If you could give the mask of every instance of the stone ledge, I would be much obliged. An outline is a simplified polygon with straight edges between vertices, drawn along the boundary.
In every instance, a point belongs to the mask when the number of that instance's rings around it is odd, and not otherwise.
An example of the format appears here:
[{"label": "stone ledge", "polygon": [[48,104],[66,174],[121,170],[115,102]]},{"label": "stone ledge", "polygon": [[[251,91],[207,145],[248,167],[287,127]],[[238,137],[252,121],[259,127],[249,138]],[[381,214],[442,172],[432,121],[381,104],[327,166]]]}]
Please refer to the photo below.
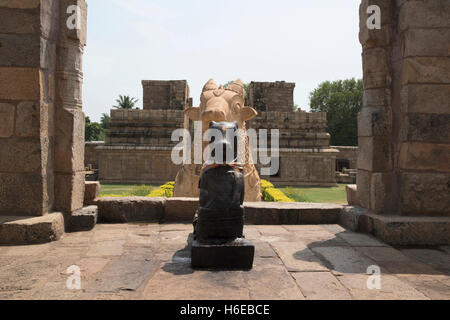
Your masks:
[{"label": "stone ledge", "polygon": [[4,216],[0,217],[0,244],[12,244],[16,245],[23,244],[34,244],[45,243],[59,240],[64,232],[64,219],[62,213],[54,213],[39,217]]},{"label": "stone ledge", "polygon": [[97,223],[98,217],[98,206],[89,206],[81,209],[77,211],[71,215],[68,228],[68,232],[73,232],[88,231],[93,229]]},{"label": "stone ledge", "polygon": [[198,208],[199,200],[198,198],[168,198],[165,203],[164,222],[192,222],[194,218],[196,212]]},{"label": "stone ledge", "polygon": [[99,198],[97,202],[98,208],[98,218],[99,222],[108,223],[146,222],[161,222],[164,216],[164,211],[166,200],[166,198],[133,197],[122,197],[120,198],[108,197]]},{"label": "stone ledge", "polygon": [[353,231],[371,234],[385,242],[391,245],[428,245],[433,246],[450,244],[450,217],[421,217],[399,216],[376,215],[364,209],[358,207],[346,206],[341,212],[339,219],[339,224]]},{"label": "stone ledge", "polygon": [[285,225],[308,224],[332,224],[337,223],[339,215],[344,205],[311,203],[293,203],[271,202],[259,202],[249,203],[244,203],[246,220],[246,224],[267,225]]},{"label": "stone ledge", "polygon": [[[164,222],[169,223],[192,222],[196,211],[198,207],[198,198],[168,198],[126,197],[120,198],[106,197],[98,199],[97,203],[99,210],[99,222],[115,223],[138,222]],[[247,224],[273,225],[290,224],[332,224],[337,223],[343,205],[306,203],[294,203],[246,202],[244,205]]]}]

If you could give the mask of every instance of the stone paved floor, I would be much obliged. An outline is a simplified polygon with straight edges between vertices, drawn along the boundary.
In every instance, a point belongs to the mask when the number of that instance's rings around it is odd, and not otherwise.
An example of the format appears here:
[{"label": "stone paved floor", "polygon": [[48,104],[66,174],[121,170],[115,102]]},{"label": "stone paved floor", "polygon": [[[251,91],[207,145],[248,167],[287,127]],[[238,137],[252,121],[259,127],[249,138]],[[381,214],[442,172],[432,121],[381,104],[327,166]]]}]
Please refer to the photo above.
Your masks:
[{"label": "stone paved floor", "polygon": [[[450,247],[428,248],[392,248],[369,236],[348,231],[336,225],[308,226],[246,226],[246,237],[256,245],[256,253],[253,271],[195,271],[190,268],[190,253],[186,243],[192,226],[179,224],[167,225],[122,225],[98,225],[93,231],[81,233],[67,234],[58,242],[32,246],[0,246],[0,299],[237,299],[450,299]],[[375,264],[381,268],[381,290],[367,290],[367,268]],[[66,283],[68,278],[67,267],[77,265],[81,270],[81,290],[67,290]]]}]

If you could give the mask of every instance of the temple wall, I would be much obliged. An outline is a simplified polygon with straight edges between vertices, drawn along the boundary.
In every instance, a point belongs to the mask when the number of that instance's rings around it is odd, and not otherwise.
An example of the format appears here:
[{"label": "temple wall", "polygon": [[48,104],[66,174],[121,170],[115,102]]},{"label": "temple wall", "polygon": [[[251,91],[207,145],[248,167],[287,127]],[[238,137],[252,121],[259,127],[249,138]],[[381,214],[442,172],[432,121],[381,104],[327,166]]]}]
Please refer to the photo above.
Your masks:
[{"label": "temple wall", "polygon": [[[446,0],[367,1],[363,0],[360,9],[360,41],[363,47],[364,103],[359,119],[359,149],[357,187],[360,205],[376,213],[421,216],[450,216],[450,138],[449,134],[450,112],[450,65],[448,41],[450,37],[450,2]],[[366,12],[369,4],[380,6],[382,15],[380,30],[368,30],[366,23],[368,16]]]},{"label": "temple wall", "polygon": [[[0,215],[19,215],[42,216],[54,210],[72,211],[81,207],[84,190],[83,160],[84,140],[84,116],[81,110],[82,57],[86,28],[86,3],[82,0],[36,0],[34,1],[1,1],[0,7],[0,120]],[[81,10],[80,30],[69,30],[65,24],[69,16],[66,12],[68,5],[77,5]]]}]

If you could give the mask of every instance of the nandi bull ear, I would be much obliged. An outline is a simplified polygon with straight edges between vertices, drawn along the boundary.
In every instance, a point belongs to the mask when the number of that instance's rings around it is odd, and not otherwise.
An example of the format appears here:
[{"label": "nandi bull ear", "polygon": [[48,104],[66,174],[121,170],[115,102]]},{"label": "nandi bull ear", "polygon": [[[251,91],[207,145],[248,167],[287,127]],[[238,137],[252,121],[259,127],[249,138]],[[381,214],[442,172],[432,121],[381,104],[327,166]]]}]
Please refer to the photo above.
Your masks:
[{"label": "nandi bull ear", "polygon": [[250,107],[243,107],[240,112],[240,116],[242,121],[247,121],[251,120],[257,116],[258,114],[258,112],[254,109]]},{"label": "nandi bull ear", "polygon": [[191,107],[187,109],[184,112],[187,117],[193,121],[200,121],[201,119],[201,112],[199,107]]}]

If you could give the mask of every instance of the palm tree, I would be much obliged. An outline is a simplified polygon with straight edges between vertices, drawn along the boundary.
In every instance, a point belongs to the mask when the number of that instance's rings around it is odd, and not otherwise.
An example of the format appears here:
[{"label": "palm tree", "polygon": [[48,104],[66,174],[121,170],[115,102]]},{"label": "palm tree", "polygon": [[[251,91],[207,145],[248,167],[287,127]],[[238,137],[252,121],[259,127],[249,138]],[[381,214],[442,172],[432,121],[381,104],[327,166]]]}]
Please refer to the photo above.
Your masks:
[{"label": "palm tree", "polygon": [[119,99],[115,99],[118,104],[117,106],[112,106],[116,109],[133,109],[135,105],[138,101],[139,100],[133,97],[119,95]]}]

